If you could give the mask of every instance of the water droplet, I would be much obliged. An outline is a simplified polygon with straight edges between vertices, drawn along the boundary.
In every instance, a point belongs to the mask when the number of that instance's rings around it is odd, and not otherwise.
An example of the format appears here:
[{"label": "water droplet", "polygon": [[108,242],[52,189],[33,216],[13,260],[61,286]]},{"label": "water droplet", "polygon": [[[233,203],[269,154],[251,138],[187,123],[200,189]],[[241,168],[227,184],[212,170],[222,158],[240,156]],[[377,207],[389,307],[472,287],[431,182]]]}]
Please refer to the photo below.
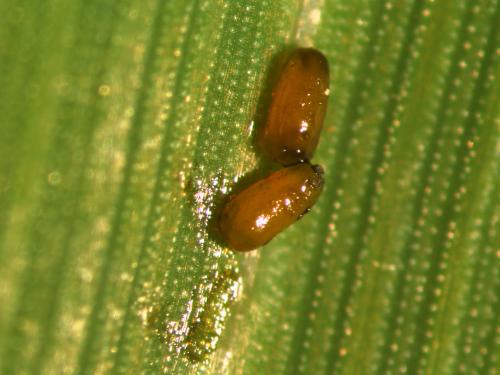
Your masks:
[{"label": "water droplet", "polygon": [[99,95],[104,97],[109,95],[111,91],[110,86],[108,85],[102,84],[104,85],[100,85],[98,89],[98,93]]},{"label": "water droplet", "polygon": [[48,174],[48,183],[51,185],[58,185],[61,181],[61,174],[57,171],[53,171]]}]

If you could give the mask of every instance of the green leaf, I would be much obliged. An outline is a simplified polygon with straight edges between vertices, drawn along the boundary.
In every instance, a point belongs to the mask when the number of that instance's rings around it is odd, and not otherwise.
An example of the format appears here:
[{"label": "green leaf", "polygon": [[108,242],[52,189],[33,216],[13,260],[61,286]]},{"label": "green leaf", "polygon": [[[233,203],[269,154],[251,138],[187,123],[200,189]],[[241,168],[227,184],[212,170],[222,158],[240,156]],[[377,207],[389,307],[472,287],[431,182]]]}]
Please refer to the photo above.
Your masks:
[{"label": "green leaf", "polygon": [[[0,259],[0,374],[200,373],[213,374],[496,374],[499,368],[500,254],[499,196],[500,136],[500,4],[498,0],[409,0],[213,1],[115,0],[44,1],[6,0],[0,2]],[[314,162],[325,166],[326,189],[313,211],[263,248],[248,254],[237,254],[219,244],[212,228],[221,201],[234,189],[270,172],[270,167],[252,138],[262,119],[278,56],[295,45],[316,47],[328,57],[331,73],[331,91],[328,115]]]}]

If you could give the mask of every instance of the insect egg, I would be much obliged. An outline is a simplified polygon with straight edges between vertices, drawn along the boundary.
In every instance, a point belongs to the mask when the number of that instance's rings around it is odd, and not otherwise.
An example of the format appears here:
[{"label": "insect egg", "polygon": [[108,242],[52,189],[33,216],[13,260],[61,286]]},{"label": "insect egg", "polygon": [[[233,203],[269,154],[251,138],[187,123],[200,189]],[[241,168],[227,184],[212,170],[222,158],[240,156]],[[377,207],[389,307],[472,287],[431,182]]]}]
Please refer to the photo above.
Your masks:
[{"label": "insect egg", "polygon": [[218,225],[219,232],[227,244],[237,251],[247,251],[252,250],[265,244],[286,228],[299,219],[312,207],[317,200],[323,188],[323,171],[321,167],[311,165],[306,162],[281,169],[258,181],[230,199],[223,208],[219,216]]},{"label": "insect egg", "polygon": [[282,70],[276,85],[273,91],[267,119],[259,134],[259,142],[264,151],[276,161],[284,165],[289,165],[310,160],[313,155],[318,143],[326,111],[329,92],[329,73],[328,62],[323,54],[313,48],[298,48],[292,54]]}]

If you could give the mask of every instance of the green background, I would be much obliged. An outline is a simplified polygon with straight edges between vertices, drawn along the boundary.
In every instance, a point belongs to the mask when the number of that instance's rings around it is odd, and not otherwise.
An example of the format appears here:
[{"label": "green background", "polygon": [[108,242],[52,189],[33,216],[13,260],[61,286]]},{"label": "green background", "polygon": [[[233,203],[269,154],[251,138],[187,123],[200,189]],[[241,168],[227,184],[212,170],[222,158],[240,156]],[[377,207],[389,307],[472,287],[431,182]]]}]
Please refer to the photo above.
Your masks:
[{"label": "green background", "polygon": [[[500,206],[499,202],[500,130],[500,3],[496,0],[287,0],[46,0],[0,0],[0,374],[136,374],[140,373],[275,374],[498,374],[500,365]],[[216,243],[209,229],[214,210],[241,177],[266,173],[269,166],[253,143],[273,59],[284,49],[296,45],[320,49],[330,61],[331,90],[328,114],[314,162],[325,166],[326,189],[313,211],[265,247],[249,254],[235,254]],[[184,353],[193,306],[204,307],[209,306],[207,320],[231,310],[217,350],[203,361],[191,361]],[[239,268],[239,295],[235,303],[217,307],[222,296],[213,277]]]}]

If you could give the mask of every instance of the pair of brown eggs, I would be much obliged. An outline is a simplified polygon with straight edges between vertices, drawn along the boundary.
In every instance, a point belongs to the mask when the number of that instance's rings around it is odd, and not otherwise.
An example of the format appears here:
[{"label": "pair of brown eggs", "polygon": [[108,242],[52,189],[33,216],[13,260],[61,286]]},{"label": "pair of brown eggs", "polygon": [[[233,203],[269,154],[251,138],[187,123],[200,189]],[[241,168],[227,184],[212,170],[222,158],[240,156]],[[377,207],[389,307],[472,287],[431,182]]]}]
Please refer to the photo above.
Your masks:
[{"label": "pair of brown eggs", "polygon": [[231,198],[221,210],[218,220],[218,230],[225,242],[237,251],[250,251],[267,243],[279,233],[299,219],[314,205],[322,191],[324,182],[322,167],[309,164],[318,143],[326,110],[329,91],[329,72],[327,59],[319,51],[307,48],[299,48],[294,51],[285,65],[274,89],[267,119],[259,134],[259,143],[263,150],[273,159],[285,167],[256,182]]}]

